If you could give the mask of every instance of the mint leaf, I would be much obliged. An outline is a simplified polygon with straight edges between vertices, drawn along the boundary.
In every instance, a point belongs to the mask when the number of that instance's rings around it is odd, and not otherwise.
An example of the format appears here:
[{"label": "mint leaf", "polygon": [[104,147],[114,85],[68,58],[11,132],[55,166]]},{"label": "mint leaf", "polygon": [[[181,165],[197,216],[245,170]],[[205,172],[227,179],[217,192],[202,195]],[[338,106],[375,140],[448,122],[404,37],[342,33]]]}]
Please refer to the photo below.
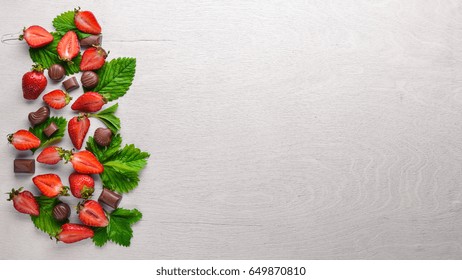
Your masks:
[{"label": "mint leaf", "polygon": [[67,76],[68,75],[76,73],[80,71],[79,67],[81,59],[81,55],[80,54],[70,62],[65,62],[59,59],[57,51],[57,46],[59,42],[62,37],[63,36],[56,32],[51,32],[54,38],[53,42],[44,47],[38,48],[30,48],[29,51],[30,56],[33,62],[40,64],[42,67],[47,68],[54,64],[60,64],[65,68]]},{"label": "mint leaf", "polygon": [[114,134],[116,134],[120,129],[120,119],[114,115],[118,107],[117,103],[112,106],[96,114],[91,114],[90,116],[98,119],[104,123],[112,132]]},{"label": "mint leaf", "polygon": [[71,30],[75,32],[78,36],[79,39],[83,39],[91,35],[86,33],[82,32],[76,28],[74,20],[75,12],[76,11],[68,11],[59,15],[53,19],[53,25],[58,33],[62,36],[67,32]]},{"label": "mint leaf", "polygon": [[97,86],[92,91],[98,92],[105,97],[108,101],[112,101],[117,99],[122,96],[125,95],[131,85],[134,78],[136,65],[136,58],[117,58],[105,63],[101,69],[97,71],[99,77],[99,81]]},{"label": "mint leaf", "polygon": [[107,243],[108,239],[107,227],[96,227],[98,228],[93,228],[94,234],[93,238],[92,239],[96,246],[101,247],[105,245]]},{"label": "mint leaf", "polygon": [[36,199],[38,203],[40,208],[40,212],[39,216],[30,216],[35,226],[42,231],[49,234],[50,236],[54,236],[58,234],[60,230],[62,225],[68,221],[59,222],[52,216],[52,212],[55,205],[61,202],[58,198],[49,198],[45,196],[37,196]]},{"label": "mint leaf", "polygon": [[[55,142],[60,140],[64,135],[66,129],[67,121],[64,117],[50,117],[44,123],[37,125],[34,127],[29,128],[29,131],[39,138],[41,140],[41,144],[39,148],[35,149],[32,149],[32,152],[34,152],[38,149],[45,147]],[[43,131],[46,127],[52,123],[53,122],[58,126],[58,130],[53,134],[49,137],[47,137]]]}]

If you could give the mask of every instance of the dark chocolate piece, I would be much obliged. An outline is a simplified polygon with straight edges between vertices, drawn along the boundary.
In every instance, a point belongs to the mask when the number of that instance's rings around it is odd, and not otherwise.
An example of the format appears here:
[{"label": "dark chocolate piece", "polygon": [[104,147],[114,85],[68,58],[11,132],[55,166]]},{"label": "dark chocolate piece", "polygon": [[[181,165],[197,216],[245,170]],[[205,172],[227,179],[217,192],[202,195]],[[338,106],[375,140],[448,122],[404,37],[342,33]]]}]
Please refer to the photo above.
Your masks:
[{"label": "dark chocolate piece", "polygon": [[94,135],[94,139],[97,144],[103,147],[104,147],[108,146],[111,142],[112,134],[111,130],[107,128],[97,128],[95,131]]},{"label": "dark chocolate piece", "polygon": [[54,64],[50,66],[48,70],[48,75],[50,78],[51,79],[55,81],[59,81],[63,79],[65,76],[65,70],[63,66],[59,64]]},{"label": "dark chocolate piece", "polygon": [[70,216],[71,209],[70,208],[68,204],[64,203],[61,202],[54,207],[52,213],[53,217],[58,221],[62,221],[67,220]]},{"label": "dark chocolate piece", "polygon": [[50,109],[46,106],[42,106],[44,107],[40,107],[37,111],[29,113],[28,117],[29,121],[33,127],[34,126],[40,124],[44,122],[49,118],[50,114]]},{"label": "dark chocolate piece", "polygon": [[14,162],[14,173],[27,173],[31,174],[35,173],[35,160],[33,159],[15,159]]},{"label": "dark chocolate piece", "polygon": [[98,202],[103,203],[109,206],[114,209],[116,209],[120,203],[122,198],[122,195],[105,188],[103,188],[103,190],[101,194],[98,199]]},{"label": "dark chocolate piece", "polygon": [[80,46],[83,47],[90,47],[96,45],[101,45],[102,43],[102,34],[97,34],[99,35],[91,35],[85,38],[80,40]]},{"label": "dark chocolate piece", "polygon": [[82,73],[81,80],[82,86],[88,89],[92,89],[95,88],[98,83],[99,79],[98,75],[95,72],[91,71],[86,71]]},{"label": "dark chocolate piece", "polygon": [[71,77],[63,82],[62,84],[67,92],[69,92],[76,89],[80,87],[78,82],[76,78],[75,77]]},{"label": "dark chocolate piece", "polygon": [[47,137],[49,137],[56,132],[59,128],[54,122],[51,122],[49,126],[46,127],[43,131]]}]

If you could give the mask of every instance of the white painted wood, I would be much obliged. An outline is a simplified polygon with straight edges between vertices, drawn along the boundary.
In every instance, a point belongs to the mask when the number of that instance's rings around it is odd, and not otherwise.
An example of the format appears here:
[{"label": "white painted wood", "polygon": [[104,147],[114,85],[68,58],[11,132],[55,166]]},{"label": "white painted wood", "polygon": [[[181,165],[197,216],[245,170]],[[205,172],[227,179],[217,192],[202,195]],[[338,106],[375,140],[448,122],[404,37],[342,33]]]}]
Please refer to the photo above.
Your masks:
[{"label": "white painted wood", "polygon": [[[138,190],[124,197],[122,207],[138,207],[144,214],[144,220],[134,227],[135,236],[130,249],[109,245],[99,250],[88,241],[69,246],[54,243],[33,227],[27,217],[17,214],[8,203],[0,202],[0,257],[4,259],[87,259],[264,258],[341,259],[462,259],[462,210],[461,195],[462,173],[462,6],[460,1],[324,1],[127,1],[115,5],[107,1],[76,1],[76,5],[94,11],[103,26],[105,48],[111,51],[110,57],[133,56],[138,59],[136,79],[128,95],[119,101],[125,143],[133,143],[153,154]],[[20,78],[30,65],[26,47],[1,45],[1,136],[27,126],[27,113],[38,107],[40,102],[26,103],[21,97]],[[50,28],[52,18],[59,13],[74,8],[66,2],[48,1],[3,1],[0,11],[0,34],[15,32],[28,25],[39,24]],[[15,186],[32,186],[29,176],[14,176],[11,163],[17,153],[3,141],[0,147],[1,193]],[[64,177],[71,167],[63,167],[58,172]],[[36,173],[47,172],[41,165]],[[66,139],[62,145],[71,147]]]}]

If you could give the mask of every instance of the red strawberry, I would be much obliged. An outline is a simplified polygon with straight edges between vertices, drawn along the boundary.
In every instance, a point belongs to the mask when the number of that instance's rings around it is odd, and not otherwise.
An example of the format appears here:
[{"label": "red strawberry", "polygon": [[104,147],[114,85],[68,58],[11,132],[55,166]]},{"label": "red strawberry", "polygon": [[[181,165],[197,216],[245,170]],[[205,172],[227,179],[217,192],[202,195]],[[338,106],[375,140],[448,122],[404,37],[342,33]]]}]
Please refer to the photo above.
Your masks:
[{"label": "red strawberry", "polygon": [[69,121],[68,126],[68,133],[75,148],[79,150],[81,149],[83,143],[90,126],[90,121],[87,116],[83,115],[78,116],[74,117]]},{"label": "red strawberry", "polygon": [[93,230],[85,226],[77,224],[68,223],[63,225],[62,224],[61,231],[56,237],[58,241],[61,241],[65,243],[72,243],[80,241],[84,239],[91,238],[95,235],[94,234]]},{"label": "red strawberry", "polygon": [[9,197],[8,201],[13,201],[13,205],[16,210],[21,213],[28,214],[34,216],[38,216],[40,212],[39,210],[39,206],[35,198],[31,192],[26,190],[27,191],[23,191],[22,192],[23,188],[19,188],[18,190],[12,189],[13,190],[9,193]]},{"label": "red strawberry", "polygon": [[26,130],[19,130],[13,134],[9,134],[8,137],[8,141],[18,150],[25,150],[34,149],[39,147],[41,143],[40,139],[38,138],[32,133]]},{"label": "red strawberry", "polygon": [[19,40],[20,40],[24,39],[31,48],[37,48],[42,47],[49,44],[50,43],[54,40],[54,38],[51,33],[50,33],[42,27],[41,26],[33,25],[26,29],[24,29],[24,31],[22,35],[20,35]]},{"label": "red strawberry", "polygon": [[68,31],[61,39],[58,44],[57,47],[57,51],[60,59],[65,61],[69,61],[71,60],[78,55],[80,51],[80,47],[76,33],[73,31]]},{"label": "red strawberry", "polygon": [[75,13],[74,22],[78,30],[82,31],[82,32],[96,35],[101,33],[101,28],[93,13],[89,11],[78,11],[78,9]]},{"label": "red strawberry", "polygon": [[64,91],[58,89],[50,92],[44,95],[43,98],[44,102],[50,106],[51,107],[58,110],[64,108],[72,99],[72,97]]},{"label": "red strawberry", "polygon": [[82,71],[95,70],[99,69],[104,65],[107,54],[105,50],[98,46],[96,47],[91,47],[84,51],[80,65],[80,70]]},{"label": "red strawberry", "polygon": [[79,219],[86,225],[94,227],[104,227],[108,225],[109,221],[101,205],[96,201],[92,200],[88,200],[81,204],[79,202],[78,209]]},{"label": "red strawberry", "polygon": [[75,110],[85,112],[95,112],[99,111],[102,107],[104,105],[108,102],[107,101],[103,96],[98,93],[94,92],[86,92],[78,98],[77,99],[71,106],[72,110]]},{"label": "red strawberry", "polygon": [[63,152],[62,148],[60,148],[55,146],[51,146],[46,148],[41,152],[37,158],[37,161],[41,163],[52,165],[57,164],[60,160],[61,162]]},{"label": "red strawberry", "polygon": [[72,163],[74,170],[78,172],[78,173],[87,174],[99,174],[103,172],[104,171],[104,167],[103,166],[98,160],[91,152],[85,150],[73,154],[70,158],[70,162]]},{"label": "red strawberry", "polygon": [[78,198],[82,198],[86,199],[88,198],[93,194],[94,190],[94,179],[90,176],[85,174],[81,174],[74,172],[69,177],[70,189],[73,195]]},{"label": "red strawberry", "polygon": [[41,174],[43,175],[38,175],[32,178],[33,182],[42,193],[44,195],[48,197],[55,197],[59,195],[68,195],[68,188],[64,186],[63,185],[59,176],[55,174]]},{"label": "red strawberry", "polygon": [[22,83],[23,97],[28,100],[33,100],[37,99],[39,95],[43,92],[47,85],[47,79],[43,73],[44,68],[37,64],[33,66],[31,71],[24,74],[22,78]]}]

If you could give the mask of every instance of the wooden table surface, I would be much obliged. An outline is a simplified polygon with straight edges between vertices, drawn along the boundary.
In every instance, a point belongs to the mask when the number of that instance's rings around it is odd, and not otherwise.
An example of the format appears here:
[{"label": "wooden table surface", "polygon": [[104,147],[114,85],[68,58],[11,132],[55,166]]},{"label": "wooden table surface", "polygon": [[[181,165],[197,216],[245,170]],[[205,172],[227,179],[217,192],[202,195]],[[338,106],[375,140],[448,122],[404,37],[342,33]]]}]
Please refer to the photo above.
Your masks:
[{"label": "wooden table surface", "polygon": [[[21,1],[2,1],[0,12],[0,34],[13,33],[29,25],[38,24],[51,29],[51,21],[58,14],[78,6],[93,11],[103,27],[104,47],[111,51],[110,58],[128,56],[137,57],[137,74],[129,93],[118,102],[124,143],[133,143],[152,154],[148,167],[143,171],[139,188],[124,197],[121,207],[140,209],[145,216],[134,228],[134,238],[130,249],[111,244],[97,249],[89,240],[72,245],[57,244],[33,227],[27,216],[16,213],[3,194],[0,205],[0,259],[207,259],[211,258],[244,259],[462,259],[462,3],[458,1],[339,0],[335,1],[123,1],[116,5],[111,1]],[[40,106],[40,101],[26,103],[21,96],[21,77],[31,66],[26,45],[0,45],[1,92],[0,135],[28,127],[27,114]],[[0,146],[1,194],[18,185],[34,189],[29,176],[14,176],[11,164],[18,153],[3,140]],[[54,170],[65,178],[72,167],[67,166]],[[50,170],[40,165],[36,174]],[[57,115],[71,116],[70,109]],[[51,82],[47,90],[58,87]],[[95,121],[89,134],[99,125]],[[62,145],[70,148],[67,138]]]}]

